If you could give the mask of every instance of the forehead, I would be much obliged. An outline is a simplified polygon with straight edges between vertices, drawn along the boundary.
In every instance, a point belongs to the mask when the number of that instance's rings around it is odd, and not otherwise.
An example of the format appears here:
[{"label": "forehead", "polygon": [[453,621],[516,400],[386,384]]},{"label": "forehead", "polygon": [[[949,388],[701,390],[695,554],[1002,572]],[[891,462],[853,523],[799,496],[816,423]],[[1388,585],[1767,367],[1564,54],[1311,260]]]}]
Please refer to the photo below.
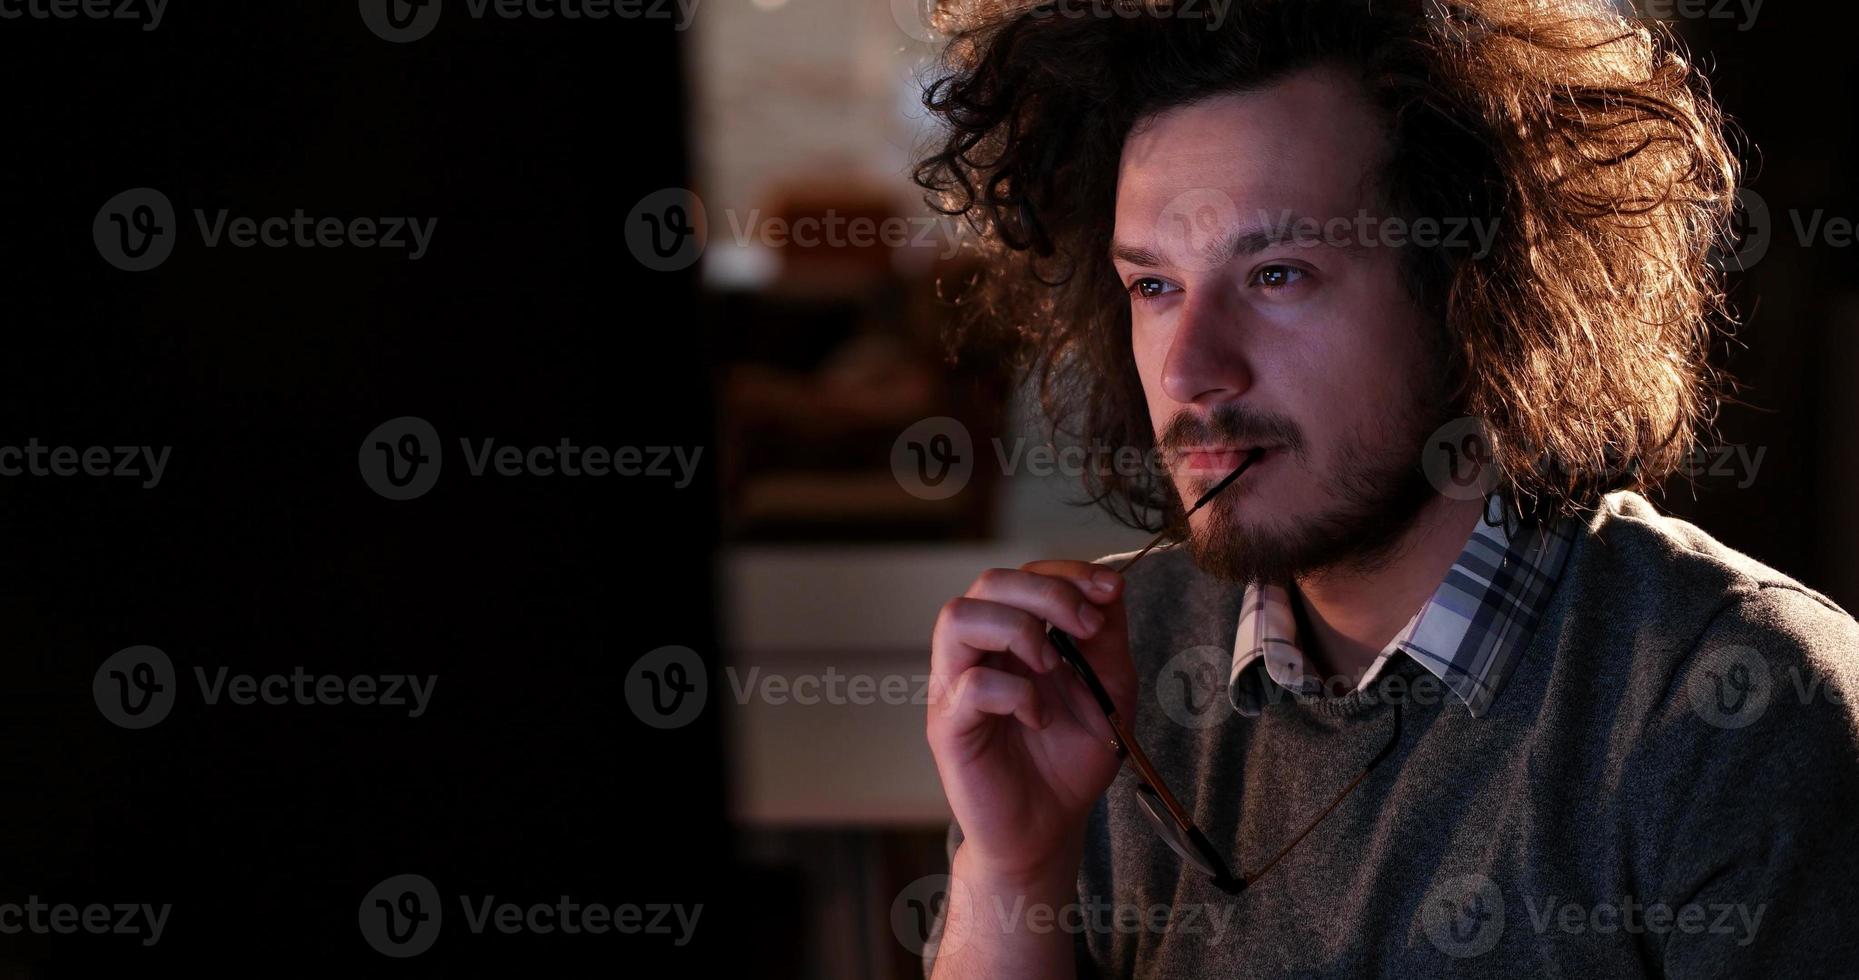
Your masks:
[{"label": "forehead", "polygon": [[1220,200],[1226,219],[1251,226],[1262,210],[1274,216],[1283,209],[1317,217],[1351,215],[1367,201],[1368,177],[1379,164],[1385,145],[1381,121],[1358,81],[1338,68],[1324,66],[1306,69],[1256,89],[1222,95],[1155,114],[1138,124],[1125,141],[1118,172],[1116,238],[1133,243],[1150,239],[1171,216],[1185,210],[1205,215],[1208,199]]}]

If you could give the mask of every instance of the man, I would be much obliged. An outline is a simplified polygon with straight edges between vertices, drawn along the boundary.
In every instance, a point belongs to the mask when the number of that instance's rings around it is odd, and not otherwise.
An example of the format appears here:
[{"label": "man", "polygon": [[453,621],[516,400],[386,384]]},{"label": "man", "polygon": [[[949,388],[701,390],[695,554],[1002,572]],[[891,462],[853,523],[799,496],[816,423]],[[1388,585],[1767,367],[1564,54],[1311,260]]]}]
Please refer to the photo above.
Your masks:
[{"label": "man", "polygon": [[[1099,17],[1060,5],[1012,11],[956,36],[948,73],[925,98],[951,127],[916,179],[983,232],[992,272],[970,306],[1028,341],[1052,415],[1099,441],[1160,449],[1161,472],[1092,474],[1099,501],[1177,539],[1118,575],[1126,556],[990,570],[942,608],[934,630],[928,736],[952,811],[949,885],[933,928],[925,975],[955,977],[1144,976],[1651,976],[1846,975],[1859,970],[1846,913],[1859,912],[1859,858],[1846,823],[1859,804],[1859,717],[1842,695],[1859,679],[1859,624],[1827,598],[1655,510],[1640,493],[1673,473],[1715,408],[1709,342],[1726,317],[1715,260],[1738,176],[1715,107],[1669,39],[1591,3],[1239,0],[1218,23],[1155,6],[1138,17]],[[1072,636],[1133,740],[1127,766],[1107,713],[1046,634],[1048,624]],[[1257,462],[1190,516],[1189,505],[1253,455]]]}]

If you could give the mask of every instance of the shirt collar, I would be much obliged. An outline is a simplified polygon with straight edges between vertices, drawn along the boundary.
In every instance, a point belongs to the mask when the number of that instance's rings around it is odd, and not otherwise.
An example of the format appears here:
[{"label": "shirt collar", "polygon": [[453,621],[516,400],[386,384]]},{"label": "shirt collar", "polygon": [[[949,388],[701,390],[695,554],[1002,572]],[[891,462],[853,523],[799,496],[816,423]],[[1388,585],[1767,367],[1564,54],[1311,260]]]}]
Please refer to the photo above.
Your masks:
[{"label": "shirt collar", "polygon": [[[1363,685],[1374,679],[1392,657],[1405,652],[1442,681],[1477,718],[1486,713],[1516,665],[1519,656],[1534,633],[1570,550],[1577,525],[1567,519],[1546,525],[1525,525],[1513,539],[1500,522],[1478,521],[1463,550],[1434,593],[1384,649],[1363,677]],[[1296,620],[1286,586],[1257,582],[1247,585],[1241,606],[1229,684],[1229,700],[1241,715],[1256,716],[1267,697],[1266,683],[1305,696],[1322,694],[1322,684],[1304,669],[1304,658],[1296,643]],[[1264,671],[1250,669],[1264,660]]]}]

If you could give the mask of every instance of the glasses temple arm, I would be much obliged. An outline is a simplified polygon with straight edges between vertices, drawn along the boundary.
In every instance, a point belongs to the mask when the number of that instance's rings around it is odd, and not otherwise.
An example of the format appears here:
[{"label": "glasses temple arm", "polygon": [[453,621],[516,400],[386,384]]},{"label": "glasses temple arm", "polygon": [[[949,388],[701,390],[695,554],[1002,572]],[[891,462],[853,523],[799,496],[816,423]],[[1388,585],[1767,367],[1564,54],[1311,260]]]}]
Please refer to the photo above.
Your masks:
[{"label": "glasses temple arm", "polygon": [[1193,822],[1127,728],[1108,693],[1084,659],[1070,636],[1057,627],[1050,627],[1047,633],[1063,658],[1083,679],[1097,701],[1113,731],[1111,746],[1120,759],[1131,762],[1141,778],[1162,802],[1170,817],[1218,871],[1216,882],[1224,889],[1234,893],[1245,886],[1246,880],[1233,876],[1203,833]]}]

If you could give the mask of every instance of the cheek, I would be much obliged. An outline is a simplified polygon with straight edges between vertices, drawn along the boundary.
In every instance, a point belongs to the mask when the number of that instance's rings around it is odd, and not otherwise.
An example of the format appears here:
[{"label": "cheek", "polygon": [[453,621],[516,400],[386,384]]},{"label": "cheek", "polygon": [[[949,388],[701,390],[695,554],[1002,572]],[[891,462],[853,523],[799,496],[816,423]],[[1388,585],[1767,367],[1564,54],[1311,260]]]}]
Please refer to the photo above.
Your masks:
[{"label": "cheek", "polygon": [[1323,382],[1323,402],[1315,389],[1310,394],[1309,434],[1315,448],[1312,464],[1334,474],[1395,449],[1410,436],[1406,430],[1414,423],[1416,399],[1428,376],[1420,359],[1417,328],[1395,318],[1377,324],[1375,332],[1352,350],[1337,352],[1335,372]]},{"label": "cheek", "polygon": [[1354,315],[1338,317],[1321,324],[1306,324],[1296,343],[1279,347],[1269,387],[1274,394],[1273,408],[1291,418],[1304,438],[1309,467],[1325,472],[1349,462],[1346,456],[1362,450],[1364,441],[1373,442],[1410,413],[1415,387],[1422,382],[1418,329],[1400,315],[1390,317],[1388,309],[1367,308]]},{"label": "cheek", "polygon": [[1133,326],[1131,333],[1132,354],[1152,421],[1158,430],[1174,414],[1174,408],[1162,391],[1161,378],[1168,348],[1166,336],[1156,327]]}]

